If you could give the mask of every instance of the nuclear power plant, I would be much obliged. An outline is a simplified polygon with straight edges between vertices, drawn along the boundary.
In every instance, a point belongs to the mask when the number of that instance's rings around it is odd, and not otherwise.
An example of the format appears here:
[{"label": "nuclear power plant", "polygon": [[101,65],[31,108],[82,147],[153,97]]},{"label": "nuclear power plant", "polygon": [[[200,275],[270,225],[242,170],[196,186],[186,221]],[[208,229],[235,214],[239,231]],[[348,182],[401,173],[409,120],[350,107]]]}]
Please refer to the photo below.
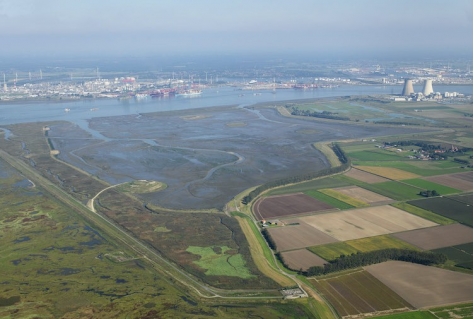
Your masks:
[{"label": "nuclear power plant", "polygon": [[415,93],[413,87],[413,83],[411,79],[405,79],[404,86],[402,92],[402,96],[410,96],[410,95]]},{"label": "nuclear power plant", "polygon": [[[404,84],[404,85],[401,96],[410,96],[415,94],[415,92],[413,86],[413,80],[411,79],[405,79]],[[431,79],[425,79],[423,85],[422,91],[421,93],[426,97],[434,93],[434,92]]]},{"label": "nuclear power plant", "polygon": [[429,96],[429,95],[434,93],[432,85],[432,80],[424,80],[424,83],[422,92],[424,96]]}]

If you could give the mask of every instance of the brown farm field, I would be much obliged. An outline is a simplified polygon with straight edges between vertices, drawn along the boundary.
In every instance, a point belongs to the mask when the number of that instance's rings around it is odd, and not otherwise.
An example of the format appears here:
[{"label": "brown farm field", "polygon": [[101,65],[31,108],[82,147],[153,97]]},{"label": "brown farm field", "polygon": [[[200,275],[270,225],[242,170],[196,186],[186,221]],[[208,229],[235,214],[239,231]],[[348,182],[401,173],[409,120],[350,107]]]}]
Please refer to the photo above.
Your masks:
[{"label": "brown farm field", "polygon": [[288,222],[292,222],[299,223],[299,225],[284,226],[284,227],[269,228],[268,230],[276,245],[278,251],[292,250],[312,246],[321,245],[337,241],[337,240],[325,233],[316,229],[313,227],[299,220],[292,220]]},{"label": "brown farm field", "polygon": [[354,179],[370,184],[384,182],[389,181],[388,179],[383,177],[366,172],[365,171],[354,168],[353,167],[350,171],[344,174],[345,175]]},{"label": "brown farm field", "polygon": [[401,311],[410,309],[412,306],[397,294],[368,272],[364,271],[359,271],[351,273],[345,274],[325,279],[312,279],[310,281],[325,298],[330,302],[341,317],[352,316],[359,316],[365,314],[396,310]]},{"label": "brown farm field", "polygon": [[395,180],[400,180],[417,178],[420,176],[419,175],[412,173],[396,168],[389,167],[367,166],[357,166],[357,168],[363,171],[377,175],[388,179]]},{"label": "brown farm field", "polygon": [[424,179],[435,183],[454,188],[464,191],[472,191],[473,187],[473,172],[472,171],[468,172],[458,173],[442,175],[426,177]]},{"label": "brown farm field", "polygon": [[335,207],[302,193],[295,193],[297,194],[282,195],[266,197],[257,200],[253,208],[256,219],[261,220],[279,218],[328,210]]},{"label": "brown farm field", "polygon": [[298,269],[306,270],[310,267],[315,266],[323,266],[327,261],[305,249],[301,249],[297,250],[282,252],[281,255],[287,267],[294,270],[300,270]]},{"label": "brown farm field", "polygon": [[472,302],[473,296],[473,279],[472,275],[412,263],[396,261],[389,261],[382,263],[368,266],[364,268],[375,277],[390,288],[416,308],[432,307],[455,303],[468,302]]},{"label": "brown farm field", "polygon": [[393,236],[425,250],[428,250],[446,247],[473,242],[473,237],[472,228],[459,224],[452,224],[415,230],[393,234]]},{"label": "brown farm field", "polygon": [[362,208],[318,215],[308,216],[298,219],[304,222],[340,241],[344,241],[349,240],[416,229],[428,227],[436,226],[437,224],[388,205],[378,206]]},{"label": "brown farm field", "polygon": [[384,203],[386,204],[394,201],[391,198],[378,194],[357,186],[346,186],[348,187],[333,188],[333,190],[348,196],[367,203],[370,204],[379,204]]}]

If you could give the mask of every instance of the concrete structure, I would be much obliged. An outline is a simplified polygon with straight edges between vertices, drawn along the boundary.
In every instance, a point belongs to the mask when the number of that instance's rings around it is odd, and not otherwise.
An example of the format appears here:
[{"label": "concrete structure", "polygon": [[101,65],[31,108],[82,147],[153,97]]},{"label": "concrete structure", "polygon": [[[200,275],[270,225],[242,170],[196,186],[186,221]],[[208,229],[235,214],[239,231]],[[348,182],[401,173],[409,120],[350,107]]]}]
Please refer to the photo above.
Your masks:
[{"label": "concrete structure", "polygon": [[434,91],[432,85],[432,80],[425,80],[424,83],[422,92],[424,96],[429,96],[429,95],[434,93]]},{"label": "concrete structure", "polygon": [[404,86],[402,93],[403,96],[409,96],[414,93],[413,84],[411,79],[405,79]]}]

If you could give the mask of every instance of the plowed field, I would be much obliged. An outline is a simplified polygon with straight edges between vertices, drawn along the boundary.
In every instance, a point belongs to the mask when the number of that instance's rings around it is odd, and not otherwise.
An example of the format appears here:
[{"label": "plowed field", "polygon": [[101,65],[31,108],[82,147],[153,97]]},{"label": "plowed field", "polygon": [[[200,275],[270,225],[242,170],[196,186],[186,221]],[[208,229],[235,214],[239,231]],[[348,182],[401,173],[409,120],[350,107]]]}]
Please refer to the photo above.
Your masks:
[{"label": "plowed field", "polygon": [[348,172],[344,174],[347,176],[356,179],[369,184],[377,183],[389,181],[389,180],[383,177],[372,174],[355,168],[353,168]]},{"label": "plowed field", "polygon": [[365,269],[407,301],[416,308],[440,306],[441,305],[464,302],[472,302],[473,298],[473,279],[472,275],[406,262],[392,261],[386,262],[365,267]]},{"label": "plowed field", "polygon": [[470,172],[450,174],[434,176],[423,178],[429,181],[450,187],[461,190],[466,191],[472,191],[473,187],[473,173],[471,170]]},{"label": "plowed field", "polygon": [[290,269],[299,270],[299,269],[306,270],[310,267],[315,266],[323,266],[326,262],[325,260],[318,256],[305,249],[301,249],[297,250],[284,252],[281,254],[286,264]]},{"label": "plowed field", "polygon": [[309,216],[303,217],[299,219],[319,230],[341,241],[392,233],[421,228],[436,226],[437,224],[388,205],[379,206],[363,208],[319,215]]},{"label": "plowed field", "polygon": [[434,227],[423,229],[414,230],[392,235],[420,248],[428,250],[452,246],[467,243],[471,243],[473,240],[472,228],[459,224],[453,224],[449,225]]},{"label": "plowed field", "polygon": [[327,210],[335,208],[332,206],[302,193],[293,194],[267,197],[257,200],[253,208],[255,217],[259,220],[278,218],[291,216]]}]

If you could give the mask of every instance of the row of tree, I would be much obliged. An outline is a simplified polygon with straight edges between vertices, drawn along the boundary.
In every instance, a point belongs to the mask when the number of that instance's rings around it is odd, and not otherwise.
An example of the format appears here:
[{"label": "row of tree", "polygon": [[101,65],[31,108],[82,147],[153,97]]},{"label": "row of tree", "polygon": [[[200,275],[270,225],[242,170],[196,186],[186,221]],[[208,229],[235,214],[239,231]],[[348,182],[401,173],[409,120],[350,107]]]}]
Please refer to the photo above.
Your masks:
[{"label": "row of tree", "polygon": [[328,119],[339,120],[349,121],[351,119],[348,117],[339,116],[338,113],[326,111],[318,112],[319,111],[302,110],[297,107],[293,106],[292,106],[290,111],[291,115],[300,116],[306,116],[320,118]]},{"label": "row of tree", "polygon": [[389,248],[389,249],[380,250],[362,253],[361,252],[349,255],[342,255],[334,260],[331,261],[323,266],[315,266],[311,267],[306,271],[300,271],[301,274],[309,277],[327,274],[348,269],[351,269],[392,260],[402,261],[425,265],[443,264],[447,261],[447,257],[443,254],[424,251],[418,251],[406,249]]}]

